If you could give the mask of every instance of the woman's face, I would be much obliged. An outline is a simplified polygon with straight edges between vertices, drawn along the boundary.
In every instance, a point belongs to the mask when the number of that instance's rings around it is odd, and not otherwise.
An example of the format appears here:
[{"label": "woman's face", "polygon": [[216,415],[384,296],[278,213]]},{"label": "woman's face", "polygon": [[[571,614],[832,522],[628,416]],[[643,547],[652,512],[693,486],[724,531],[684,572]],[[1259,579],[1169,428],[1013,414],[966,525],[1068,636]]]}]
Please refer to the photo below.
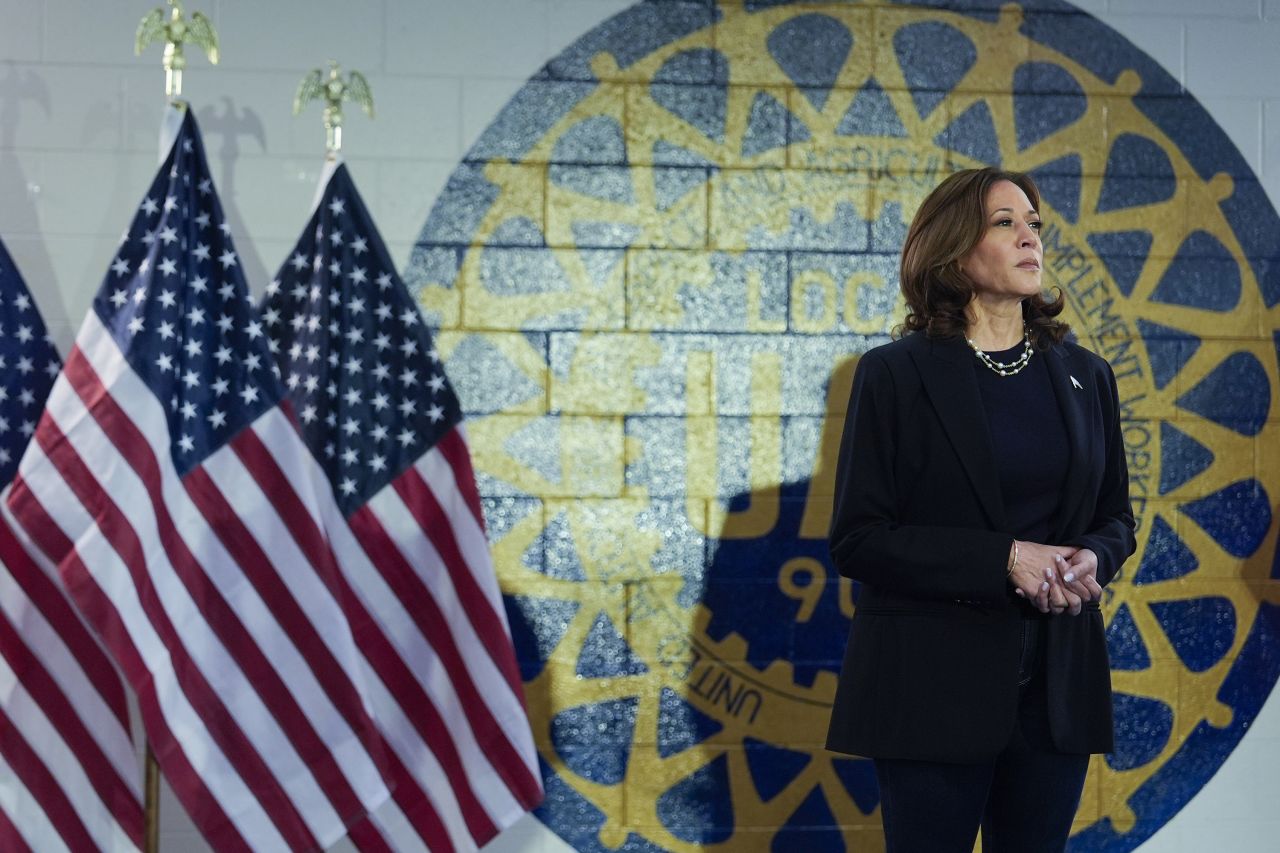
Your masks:
[{"label": "woman's face", "polygon": [[1040,238],[1040,218],[1024,191],[1012,182],[1002,181],[993,185],[988,192],[985,205],[986,221],[983,236],[976,246],[961,259],[960,267],[973,283],[977,298],[1004,298],[1019,300],[1039,293],[1041,289],[1042,246]]}]

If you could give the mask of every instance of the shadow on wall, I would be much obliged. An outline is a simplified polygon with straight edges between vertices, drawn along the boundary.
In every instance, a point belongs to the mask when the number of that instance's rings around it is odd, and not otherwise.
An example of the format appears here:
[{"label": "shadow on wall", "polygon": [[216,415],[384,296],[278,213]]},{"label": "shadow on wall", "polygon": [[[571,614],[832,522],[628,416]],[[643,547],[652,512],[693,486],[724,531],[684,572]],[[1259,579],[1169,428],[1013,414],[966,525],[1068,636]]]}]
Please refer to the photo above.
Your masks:
[{"label": "shadow on wall", "polygon": [[[547,635],[557,638],[578,613],[577,603],[541,598],[536,605],[507,597],[507,609],[520,660],[529,712],[542,753],[547,800],[537,815],[578,850],[660,851],[665,848],[642,837],[639,823],[656,818],[666,832],[689,844],[762,843],[774,850],[792,850],[803,844],[822,850],[844,850],[850,829],[879,833],[878,796],[870,761],[832,756],[823,747],[834,678],[840,667],[856,590],[851,582],[839,580],[830,564],[826,539],[837,457],[856,358],[839,363],[828,383],[826,411],[811,478],[768,486],[731,497],[718,543],[712,541],[692,609],[665,600],[669,610],[694,614],[690,624],[708,626],[688,633],[689,668],[682,681],[658,686],[653,720],[636,697],[612,698],[558,710],[546,691],[555,681],[539,677],[548,663]],[[745,683],[780,693],[765,700],[781,708],[790,694],[805,693],[817,701],[800,719],[784,714],[744,737],[740,723],[752,715],[754,699],[739,688]],[[628,793],[623,814],[604,814],[546,761],[552,755],[565,762],[567,771],[589,784],[641,788],[645,804],[632,803]],[[578,664],[622,640],[594,642],[595,628],[582,646]],[[745,655],[714,657],[731,633],[745,641]],[[792,674],[786,684],[773,683],[779,669],[764,671],[781,660]],[[845,788],[837,803],[829,804],[823,791],[833,783]],[[661,773],[639,772],[637,761],[663,761]],[[621,663],[648,671],[623,644]],[[766,806],[757,814],[743,807],[755,800]]]},{"label": "shadow on wall", "polygon": [[[221,112],[210,106],[203,107],[197,114],[205,139],[220,137],[222,141],[218,151],[220,181],[218,189],[225,216],[233,234],[245,235],[249,233],[238,205],[237,166],[240,162],[240,138],[246,138],[257,142],[258,148],[264,154],[267,150],[266,130],[260,116],[250,108],[237,109],[232,98],[224,96]],[[265,267],[254,241],[246,239],[235,246],[247,280],[256,293],[260,291],[276,272]]]},{"label": "shadow on wall", "polygon": [[[723,840],[731,832],[755,826],[772,833],[771,849],[845,850],[853,827],[879,831],[879,797],[869,760],[835,756],[825,750],[826,724],[857,595],[857,584],[841,578],[830,560],[827,542],[838,455],[857,358],[841,360],[828,381],[825,413],[811,477],[738,494],[729,500],[726,519],[707,569],[702,604],[709,615],[705,638],[727,654],[718,661],[728,679],[736,675],[745,683],[758,684],[763,703],[777,705],[791,702],[794,710],[762,731],[763,738],[742,737],[746,777],[723,774],[699,794],[727,810],[705,825],[702,841]],[[787,815],[772,809],[766,820],[732,813],[731,788],[747,784],[766,808],[776,797],[799,803]],[[693,680],[689,686],[703,706],[716,710],[716,688]],[[704,776],[709,784],[717,764],[713,760]],[[788,717],[801,725],[785,726]]]},{"label": "shadow on wall", "polygon": [[34,102],[48,118],[51,113],[50,93],[45,79],[31,71],[15,69],[10,61],[0,79],[0,197],[3,201],[3,209],[0,213],[0,233],[33,297],[47,327],[57,343],[60,354],[67,352],[73,331],[61,289],[53,286],[55,280],[52,261],[46,246],[33,197],[40,192],[39,180],[27,175],[14,151],[24,103]]}]

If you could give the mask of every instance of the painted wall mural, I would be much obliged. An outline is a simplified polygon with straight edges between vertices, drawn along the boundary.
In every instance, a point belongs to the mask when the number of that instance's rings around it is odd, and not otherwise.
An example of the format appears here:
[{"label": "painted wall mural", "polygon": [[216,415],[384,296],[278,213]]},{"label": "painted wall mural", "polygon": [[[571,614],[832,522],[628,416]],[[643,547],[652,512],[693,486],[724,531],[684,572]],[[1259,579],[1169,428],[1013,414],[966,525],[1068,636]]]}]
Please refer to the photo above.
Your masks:
[{"label": "painted wall mural", "polygon": [[1103,602],[1116,694],[1117,752],[1094,759],[1070,849],[1131,851],[1198,792],[1240,740],[1280,674],[1280,590],[1273,502],[1280,489],[1280,431],[1274,411],[1280,338],[1280,220],[1233,144],[1166,72],[1112,30],[1064,2],[894,2],[890,3],[640,2],[579,39],[524,85],[459,165],[424,226],[406,277],[440,331],[439,346],[461,395],[549,791],[539,817],[578,850],[880,850],[878,797],[869,761],[827,754],[821,746],[856,589],[833,572],[825,546],[835,454],[855,360],[901,320],[895,257],[915,206],[949,170],[988,163],[1033,173],[1045,194],[1046,281],[1062,289],[1076,334],[1112,363],[1120,385],[1140,547]]}]

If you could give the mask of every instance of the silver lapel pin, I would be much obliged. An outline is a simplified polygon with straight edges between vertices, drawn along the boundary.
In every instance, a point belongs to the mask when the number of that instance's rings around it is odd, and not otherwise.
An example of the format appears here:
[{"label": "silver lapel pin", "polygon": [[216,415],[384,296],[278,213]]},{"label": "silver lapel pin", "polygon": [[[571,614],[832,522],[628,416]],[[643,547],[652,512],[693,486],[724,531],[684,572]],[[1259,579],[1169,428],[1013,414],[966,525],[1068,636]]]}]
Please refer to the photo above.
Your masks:
[{"label": "silver lapel pin", "polygon": [[1079,390],[1083,390],[1083,386],[1074,376],[1070,376],[1071,382],[1075,388]]}]

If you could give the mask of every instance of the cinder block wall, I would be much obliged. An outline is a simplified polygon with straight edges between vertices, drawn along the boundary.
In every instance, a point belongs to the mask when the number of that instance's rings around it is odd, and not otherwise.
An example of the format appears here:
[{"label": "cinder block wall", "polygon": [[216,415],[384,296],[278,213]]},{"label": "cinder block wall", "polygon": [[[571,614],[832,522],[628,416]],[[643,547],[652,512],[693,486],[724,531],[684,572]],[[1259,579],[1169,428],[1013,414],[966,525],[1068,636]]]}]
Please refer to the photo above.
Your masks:
[{"label": "cinder block wall", "polygon": [[[460,160],[531,76],[581,36],[631,4],[612,0],[375,0],[371,2],[210,0],[204,5],[223,41],[223,61],[218,69],[192,58],[185,93],[196,111],[251,285],[261,289],[292,244],[309,206],[321,166],[323,136],[317,107],[298,119],[288,113],[301,74],[331,58],[367,74],[379,104],[376,122],[349,109],[346,158],[400,266],[429,290],[439,241],[418,243],[425,221]],[[140,59],[132,55],[133,32],[150,3],[0,0],[0,234],[19,264],[62,351],[66,351],[142,189],[154,171],[163,82],[157,49]],[[1131,40],[1202,104],[1235,145],[1275,206],[1280,204],[1280,16],[1279,0],[1095,0],[1075,4]],[[1141,850],[1269,850],[1280,827],[1274,808],[1280,784],[1280,704],[1273,698],[1212,781]],[[624,335],[595,344],[603,381],[570,397],[549,395],[548,405],[577,413],[629,405],[607,378],[625,348]],[[604,473],[592,468],[592,483],[644,474],[650,484],[663,480],[656,461],[642,472],[627,459],[626,435],[619,431]],[[564,844],[528,821],[493,846],[501,850],[564,850]],[[199,843],[171,800],[163,811],[164,850],[189,850]],[[465,313],[443,290],[425,300],[457,342],[469,332]],[[800,396],[817,401],[817,411],[797,414],[795,427],[815,443],[823,390],[820,382]],[[576,353],[577,340],[565,334],[559,346],[545,341],[550,373]],[[630,300],[613,308],[629,318],[661,317],[663,303]],[[460,359],[454,377],[465,399],[478,399],[485,371],[462,372]],[[1257,348],[1274,360],[1271,332],[1280,325],[1273,310],[1259,322]],[[670,15],[699,14],[693,2],[662,4]],[[703,310],[712,327],[722,308],[712,299]],[[655,418],[644,442],[666,441]],[[781,469],[805,471],[808,460],[782,460]],[[508,275],[533,275],[538,268],[514,264]],[[495,521],[501,518],[501,488],[493,487]],[[548,184],[543,176],[528,183],[535,198]],[[743,472],[734,492],[750,490]],[[1259,452],[1257,466],[1276,465]],[[647,128],[627,126],[627,134],[644,134]]]}]

